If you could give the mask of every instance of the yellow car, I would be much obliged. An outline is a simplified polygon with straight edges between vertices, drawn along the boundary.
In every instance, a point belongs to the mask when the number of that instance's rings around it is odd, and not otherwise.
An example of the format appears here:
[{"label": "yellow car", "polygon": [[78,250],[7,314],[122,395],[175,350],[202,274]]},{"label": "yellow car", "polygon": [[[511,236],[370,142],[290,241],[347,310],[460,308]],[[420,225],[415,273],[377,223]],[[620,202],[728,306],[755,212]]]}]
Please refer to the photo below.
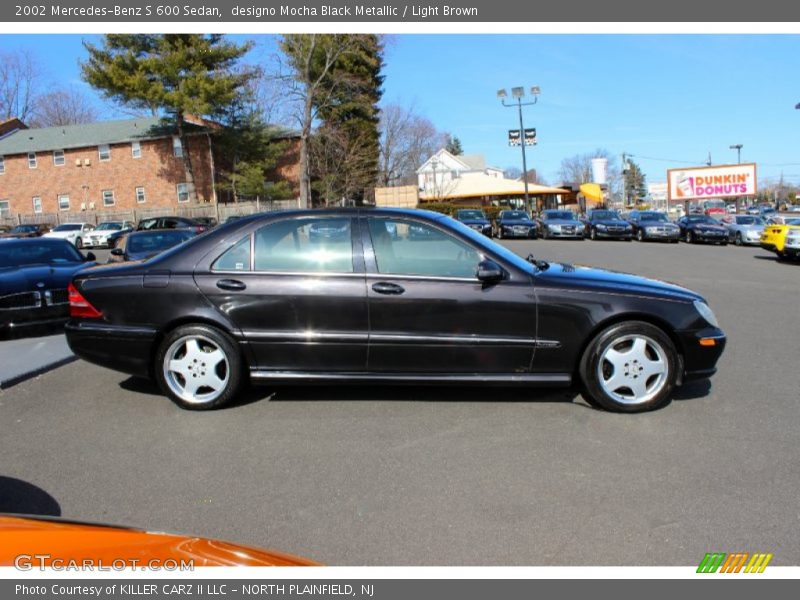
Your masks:
[{"label": "yellow car", "polygon": [[800,257],[800,218],[787,219],[783,225],[774,224],[766,225],[760,240],[760,244],[762,248],[776,253],[779,258],[796,258]]}]

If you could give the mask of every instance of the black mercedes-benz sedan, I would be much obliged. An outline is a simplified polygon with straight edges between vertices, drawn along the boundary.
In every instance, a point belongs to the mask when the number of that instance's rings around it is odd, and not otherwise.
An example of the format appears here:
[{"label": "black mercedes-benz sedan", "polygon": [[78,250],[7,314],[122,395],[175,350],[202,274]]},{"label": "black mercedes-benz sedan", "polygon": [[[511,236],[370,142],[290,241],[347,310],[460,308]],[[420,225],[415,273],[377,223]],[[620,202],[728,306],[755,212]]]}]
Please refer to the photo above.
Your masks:
[{"label": "black mercedes-benz sedan", "polygon": [[71,243],[63,239],[34,238],[0,240],[0,335],[27,327],[46,325],[67,321],[70,315],[67,288],[74,274],[95,259],[91,252],[86,259]]},{"label": "black mercedes-benz sedan", "polygon": [[727,245],[728,241],[728,233],[727,228],[710,216],[690,214],[680,218],[677,222],[680,229],[681,238],[688,243],[692,243],[703,242]]},{"label": "black mercedes-benz sedan", "polygon": [[[675,387],[690,379],[710,377],[727,341],[703,297],[679,286],[629,275],[520,257],[469,227],[439,213],[395,209],[340,209],[270,213],[239,219],[141,263],[91,268],[75,276],[71,296],[73,318],[67,325],[67,340],[75,353],[86,360],[128,373],[155,378],[167,396],[184,408],[209,410],[231,402],[245,382],[316,382],[469,383],[541,386],[580,386],[591,401],[612,411],[635,412],[658,408],[668,403]],[[349,235],[320,238],[311,234],[335,223],[336,229],[345,222]]]}]

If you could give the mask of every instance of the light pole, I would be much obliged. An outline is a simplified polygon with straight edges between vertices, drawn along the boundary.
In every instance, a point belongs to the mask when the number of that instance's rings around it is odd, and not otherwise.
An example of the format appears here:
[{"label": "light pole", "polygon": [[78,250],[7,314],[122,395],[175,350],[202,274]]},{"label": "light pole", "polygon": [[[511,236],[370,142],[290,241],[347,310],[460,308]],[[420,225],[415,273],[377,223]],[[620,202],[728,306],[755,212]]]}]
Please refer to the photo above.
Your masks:
[{"label": "light pole", "polygon": [[732,144],[734,145],[730,145],[730,149],[738,151],[737,152],[737,164],[741,164],[741,150],[744,146],[741,144]]},{"label": "light pole", "polygon": [[433,173],[433,183],[432,181],[433,191],[434,201],[438,201],[436,190],[436,169],[438,165],[438,161],[435,157],[431,162]]},{"label": "light pole", "polygon": [[520,128],[520,144],[522,151],[524,194],[525,205],[530,211],[531,207],[529,198],[528,187],[526,158],[525,145],[525,131],[523,123],[522,110],[522,106],[527,106],[537,104],[540,93],[540,86],[534,86],[529,90],[534,99],[532,102],[522,102],[525,92],[524,87],[515,87],[511,88],[511,93],[512,97],[517,102],[506,103],[507,93],[505,89],[502,89],[497,92],[497,98],[501,100],[501,104],[505,107],[512,107],[516,106],[518,109]]}]

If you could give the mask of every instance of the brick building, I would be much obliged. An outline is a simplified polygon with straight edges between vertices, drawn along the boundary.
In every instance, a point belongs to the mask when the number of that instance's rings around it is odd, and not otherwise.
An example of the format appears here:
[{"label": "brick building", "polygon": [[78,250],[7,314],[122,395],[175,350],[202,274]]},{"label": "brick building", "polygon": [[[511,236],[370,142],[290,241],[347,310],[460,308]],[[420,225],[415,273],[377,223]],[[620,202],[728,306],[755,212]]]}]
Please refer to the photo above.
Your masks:
[{"label": "brick building", "polygon": [[116,211],[152,208],[176,208],[190,203],[183,153],[189,152],[198,204],[214,202],[214,167],[211,139],[204,122],[187,120],[186,145],[156,118],[140,118],[69,126],[29,129],[16,118],[0,124],[0,216],[11,217],[18,215],[74,213],[85,211]]}]

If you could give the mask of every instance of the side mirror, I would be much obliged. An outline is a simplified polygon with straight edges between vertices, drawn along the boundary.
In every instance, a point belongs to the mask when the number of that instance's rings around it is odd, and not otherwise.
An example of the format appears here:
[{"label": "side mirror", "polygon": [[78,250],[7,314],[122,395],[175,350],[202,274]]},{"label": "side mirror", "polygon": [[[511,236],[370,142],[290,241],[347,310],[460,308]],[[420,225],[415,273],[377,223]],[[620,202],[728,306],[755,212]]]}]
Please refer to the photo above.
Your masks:
[{"label": "side mirror", "polygon": [[124,250],[120,248],[115,248],[110,251],[111,255],[120,257],[124,256]]},{"label": "side mirror", "polygon": [[88,252],[85,258],[85,260],[88,262],[97,260],[96,259],[96,257],[94,253],[92,252]]},{"label": "side mirror", "polygon": [[484,283],[495,283],[504,280],[505,274],[501,266],[490,260],[484,260],[479,263],[476,275],[478,280]]}]

